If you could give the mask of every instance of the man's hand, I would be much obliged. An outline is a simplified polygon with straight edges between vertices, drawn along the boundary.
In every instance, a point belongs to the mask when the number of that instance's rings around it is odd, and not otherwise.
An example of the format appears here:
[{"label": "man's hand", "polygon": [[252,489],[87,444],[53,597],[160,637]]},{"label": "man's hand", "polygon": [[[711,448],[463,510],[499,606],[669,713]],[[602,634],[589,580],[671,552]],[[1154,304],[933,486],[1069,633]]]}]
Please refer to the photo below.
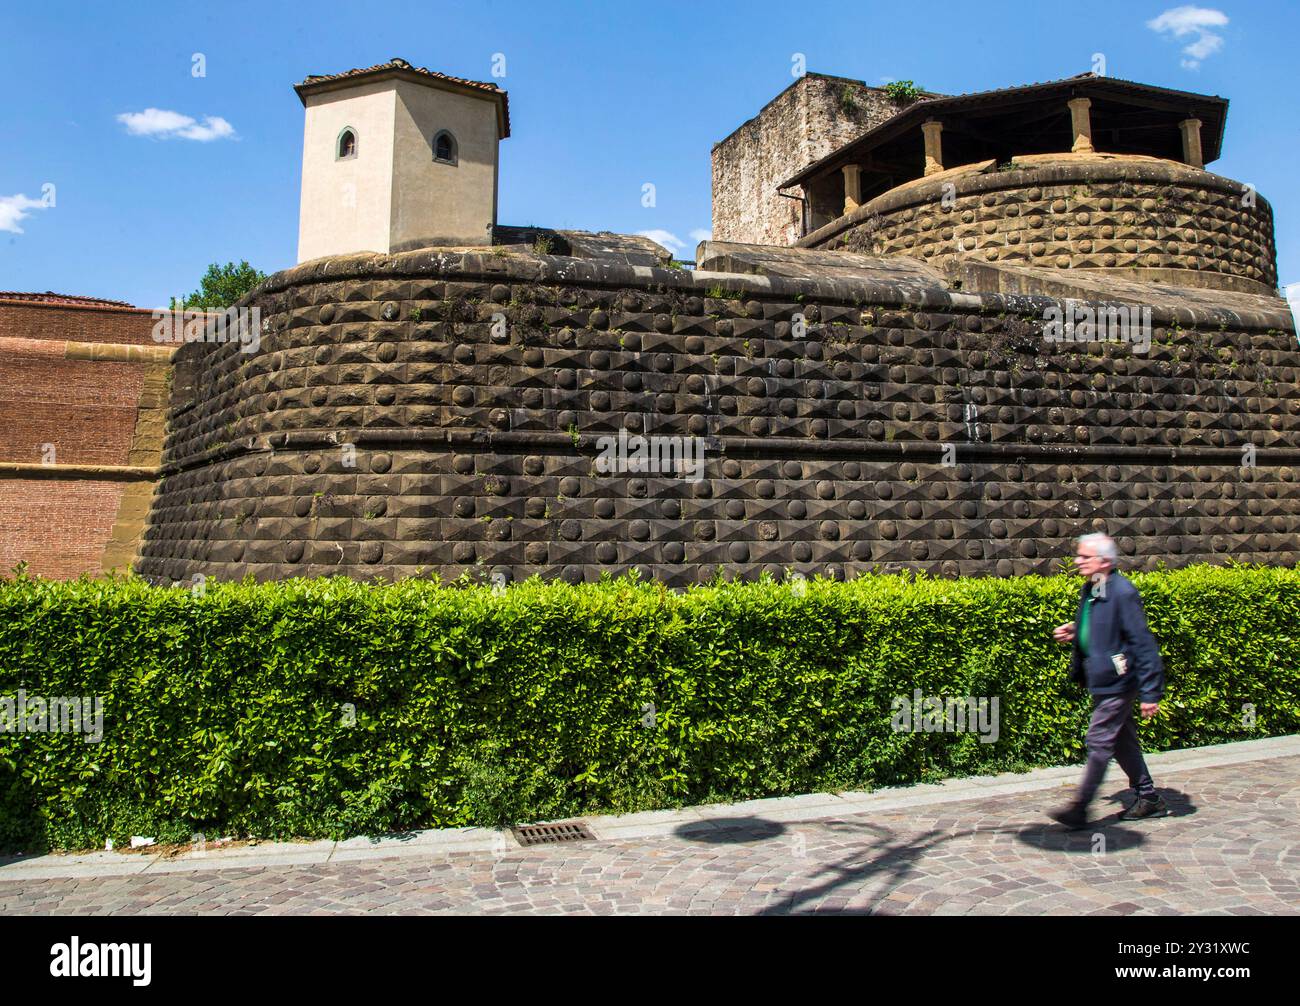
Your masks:
[{"label": "man's hand", "polygon": [[1057,642],[1065,644],[1074,642],[1075,636],[1075,623],[1071,622],[1056,627],[1053,631],[1053,637]]},{"label": "man's hand", "polygon": [[1156,715],[1159,710],[1159,701],[1150,703],[1144,702],[1140,704],[1140,712],[1144,719],[1148,719]]}]

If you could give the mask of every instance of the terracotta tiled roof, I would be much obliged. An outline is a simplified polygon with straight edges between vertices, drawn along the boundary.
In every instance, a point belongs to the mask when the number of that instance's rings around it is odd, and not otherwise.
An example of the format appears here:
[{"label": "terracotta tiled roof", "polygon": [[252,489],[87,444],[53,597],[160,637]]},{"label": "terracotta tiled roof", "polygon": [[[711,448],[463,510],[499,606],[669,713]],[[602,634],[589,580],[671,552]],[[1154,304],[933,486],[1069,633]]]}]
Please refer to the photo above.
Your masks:
[{"label": "terracotta tiled roof", "polygon": [[1112,77],[1087,71],[1069,77],[992,89],[931,97],[920,99],[915,104],[942,101],[946,104],[957,105],[965,99],[974,99],[981,102],[990,99],[1074,83],[1101,82],[1108,85],[1115,85],[1139,93],[1160,94],[1199,101],[1221,102],[1226,105],[1226,99],[1217,96],[1166,88],[1116,77]]},{"label": "terracotta tiled roof", "polygon": [[130,308],[135,305],[121,301],[73,295],[65,295],[47,291],[43,293],[29,292],[12,292],[0,291],[0,300],[19,301],[70,306],[111,307],[119,307]]},{"label": "terracotta tiled roof", "polygon": [[337,74],[321,75],[309,75],[301,82],[295,85],[295,89],[305,104],[305,94],[321,85],[327,85],[339,81],[351,80],[384,73],[402,72],[431,80],[480,91],[492,96],[500,96],[502,113],[502,138],[509,137],[508,95],[506,91],[494,84],[457,77],[422,67],[415,67],[402,58],[394,57],[387,62],[364,68],[351,69]]},{"label": "terracotta tiled roof", "polygon": [[[962,92],[951,95],[941,95],[936,97],[953,98],[982,97],[1020,91],[1029,88],[1037,88],[1042,86],[1059,84],[1069,81],[1099,79],[1099,75],[1091,71],[1087,71],[1070,77],[1038,82],[1034,82],[980,91]],[[932,97],[919,100],[933,100]]]}]

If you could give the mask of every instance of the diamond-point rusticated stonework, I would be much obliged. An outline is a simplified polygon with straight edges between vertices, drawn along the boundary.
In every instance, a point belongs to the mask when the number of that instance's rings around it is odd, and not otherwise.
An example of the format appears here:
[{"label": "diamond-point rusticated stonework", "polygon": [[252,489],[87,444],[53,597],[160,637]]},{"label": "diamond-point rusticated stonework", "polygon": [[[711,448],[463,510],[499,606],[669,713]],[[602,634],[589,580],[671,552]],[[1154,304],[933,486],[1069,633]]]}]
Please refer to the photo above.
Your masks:
[{"label": "diamond-point rusticated stonework", "polygon": [[[917,264],[852,278],[853,255],[713,245],[712,260],[768,275],[670,270],[535,254],[428,252],[321,260],[275,275],[250,297],[266,322],[259,353],[196,342],[179,352],[161,482],[149,518],[139,571],[161,581],[336,574],[363,578],[431,575],[517,581],[533,575],[579,583],[634,570],[676,587],[726,576],[848,576],[906,569],[941,575],[1053,573],[1079,533],[1102,528],[1117,538],[1126,568],[1232,561],[1300,562],[1300,362],[1290,318],[1279,299],[1219,293],[1233,308],[1155,298],[1150,352],[1124,344],[1045,342],[1042,318],[1060,299],[954,291]],[[597,440],[620,432],[702,439],[704,476],[599,471]]]},{"label": "diamond-point rusticated stonework", "polygon": [[903,185],[800,240],[800,246],[912,257],[936,264],[967,261],[1019,264],[1056,270],[1114,270],[1108,275],[1268,295],[1276,290],[1277,278],[1273,220],[1270,204],[1249,186],[1209,172],[1150,157],[1064,154],[1029,157],[1012,162],[1012,170],[996,170],[991,163],[943,178]]}]

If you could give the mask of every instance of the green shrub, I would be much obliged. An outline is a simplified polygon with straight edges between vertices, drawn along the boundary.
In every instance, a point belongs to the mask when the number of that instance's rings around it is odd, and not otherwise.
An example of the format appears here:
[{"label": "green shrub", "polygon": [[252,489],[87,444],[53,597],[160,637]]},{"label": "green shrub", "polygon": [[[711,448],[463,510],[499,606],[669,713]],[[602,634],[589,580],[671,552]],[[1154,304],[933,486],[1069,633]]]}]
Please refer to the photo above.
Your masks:
[{"label": "green shrub", "polygon": [[[1050,628],[1071,618],[1079,581],[1071,577],[936,579],[873,575],[846,582],[711,584],[681,594],[628,579],[576,586],[530,581],[502,591],[413,580],[377,587],[340,578],[272,584],[207,584],[204,592],[151,587],[137,580],[42,581],[21,576],[0,583],[0,695],[104,696],[103,743],[74,734],[0,733],[0,846],[83,848],[144,834],[175,842],[192,836],[331,837],[536,819],[889,784],[1070,762],[1080,758],[1088,705],[1066,676],[1067,651],[1050,640]],[[1169,687],[1161,716],[1141,726],[1145,747],[1164,749],[1300,730],[1300,570],[1203,566],[1134,576],[1165,657]],[[999,697],[998,742],[984,744],[976,734],[894,732],[890,702],[919,690],[925,695]]]},{"label": "green shrub", "polygon": [[899,104],[910,104],[915,101],[924,93],[922,88],[911,80],[899,80],[885,84],[883,89],[892,100]]}]

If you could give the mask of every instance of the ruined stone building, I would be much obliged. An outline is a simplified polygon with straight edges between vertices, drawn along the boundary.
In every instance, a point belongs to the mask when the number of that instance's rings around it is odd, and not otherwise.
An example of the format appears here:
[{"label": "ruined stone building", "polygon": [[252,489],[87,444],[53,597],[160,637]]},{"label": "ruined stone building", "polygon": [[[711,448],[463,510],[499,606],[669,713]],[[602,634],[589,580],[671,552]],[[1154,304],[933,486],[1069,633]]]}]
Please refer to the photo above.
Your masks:
[{"label": "ruined stone building", "polygon": [[802,202],[780,191],[781,182],[901,112],[905,105],[883,90],[852,79],[809,72],[802,75],[727,138],[714,145],[712,153],[712,236],[715,241],[784,245],[792,244],[803,235]]},{"label": "ruined stone building", "polygon": [[[317,119],[308,90],[303,209],[302,234],[351,234],[358,241],[273,275],[244,302],[261,312],[260,349],[188,343],[173,356],[165,441],[150,471],[155,488],[133,566],[156,581],[330,574],[587,581],[632,570],[678,587],[725,575],[834,576],[907,569],[939,575],[1053,573],[1079,533],[1102,528],[1117,538],[1127,568],[1234,560],[1292,565],[1300,560],[1300,369],[1294,320],[1278,292],[1271,206],[1261,193],[1205,170],[1223,146],[1226,100],[1088,75],[1041,84],[899,104],[864,84],[809,73],[714,149],[714,235],[686,271],[645,238],[502,227],[482,199],[473,221],[438,209],[438,130],[449,129],[440,85],[426,99],[401,67],[383,82],[378,118]],[[413,178],[414,190],[367,204],[371,229],[338,228],[334,196],[358,171],[379,179]],[[667,466],[597,464],[610,437],[702,450],[701,478]],[[489,146],[505,135],[506,95],[461,82],[445,94],[466,98]],[[390,109],[395,136],[409,117],[405,154],[383,134]],[[306,81],[364,79],[377,68]],[[360,121],[352,147],[340,131]]]}]

